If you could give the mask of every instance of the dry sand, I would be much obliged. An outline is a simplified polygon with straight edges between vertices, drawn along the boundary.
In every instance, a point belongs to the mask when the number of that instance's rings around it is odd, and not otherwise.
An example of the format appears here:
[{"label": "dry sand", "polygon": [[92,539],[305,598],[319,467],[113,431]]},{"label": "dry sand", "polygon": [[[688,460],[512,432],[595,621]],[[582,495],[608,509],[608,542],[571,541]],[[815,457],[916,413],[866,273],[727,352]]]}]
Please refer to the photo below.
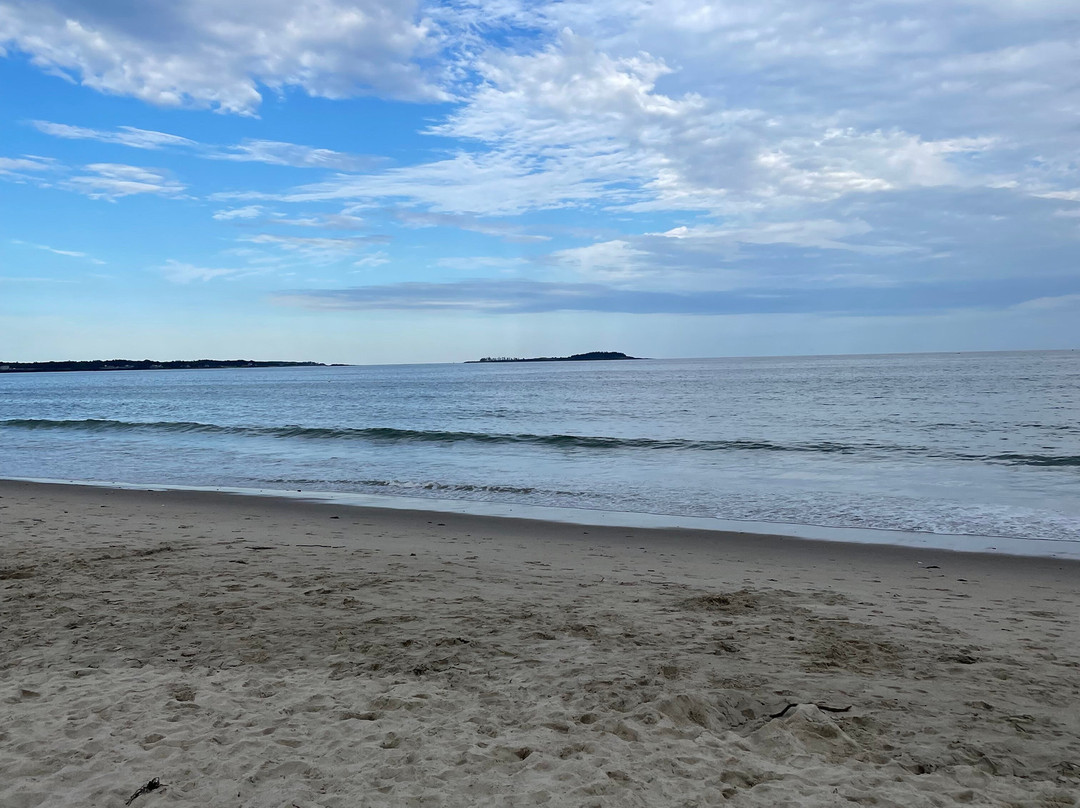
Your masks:
[{"label": "dry sand", "polygon": [[304,808],[389,805],[748,806],[1063,806],[1080,804],[1080,563],[823,543],[731,534],[590,527],[187,492],[145,492],[1,482],[0,498],[0,807],[122,806],[138,787],[157,776],[163,788],[136,797],[135,808],[175,805]]}]

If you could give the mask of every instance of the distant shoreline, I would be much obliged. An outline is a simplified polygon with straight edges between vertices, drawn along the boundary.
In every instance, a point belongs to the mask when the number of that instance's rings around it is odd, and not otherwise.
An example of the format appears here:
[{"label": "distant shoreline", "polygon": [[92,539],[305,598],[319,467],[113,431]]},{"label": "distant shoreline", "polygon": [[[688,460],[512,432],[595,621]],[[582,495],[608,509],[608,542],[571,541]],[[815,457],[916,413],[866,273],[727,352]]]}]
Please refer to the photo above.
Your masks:
[{"label": "distant shoreline", "polygon": [[465,364],[490,363],[550,362],[579,361],[602,361],[637,360],[642,358],[630,356],[620,352],[600,351],[595,351],[563,357],[543,357],[527,358],[505,357],[485,357],[478,360],[469,360]]},{"label": "distant shoreline", "polygon": [[212,360],[204,359],[187,361],[119,360],[58,361],[22,363],[18,362],[0,363],[0,373],[53,372],[152,370],[204,369],[291,367],[327,367],[325,363],[311,362],[237,360]]}]

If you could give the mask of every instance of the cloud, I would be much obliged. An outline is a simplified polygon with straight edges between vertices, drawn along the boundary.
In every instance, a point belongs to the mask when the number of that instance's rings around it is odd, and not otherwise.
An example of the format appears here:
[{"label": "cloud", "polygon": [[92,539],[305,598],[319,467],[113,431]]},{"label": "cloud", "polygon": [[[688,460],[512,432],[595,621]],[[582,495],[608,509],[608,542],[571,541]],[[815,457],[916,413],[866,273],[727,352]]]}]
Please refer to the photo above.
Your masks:
[{"label": "cloud", "polygon": [[221,146],[203,143],[178,135],[120,125],[116,130],[103,130],[39,120],[30,123],[45,134],[66,139],[92,140],[149,150],[172,148],[185,150],[208,159],[250,162],[301,168],[317,168],[331,170],[350,171],[369,168],[379,162],[376,158],[279,141],[246,139],[235,145]]},{"label": "cloud", "polygon": [[420,228],[427,227],[450,227],[496,237],[511,243],[533,243],[551,240],[549,236],[525,233],[520,226],[508,223],[487,221],[473,215],[426,212],[403,209],[398,209],[391,212],[395,218],[407,226]]},{"label": "cloud", "polygon": [[57,170],[60,166],[54,159],[29,155],[24,155],[17,158],[0,157],[0,178],[14,182],[29,182],[39,184],[43,182],[42,175]]},{"label": "cloud", "polygon": [[626,288],[659,290],[730,289],[755,286],[858,285],[893,286],[893,276],[902,276],[908,272],[882,260],[864,271],[851,271],[851,253],[885,259],[903,257],[912,263],[925,257],[913,246],[882,242],[867,222],[853,218],[847,222],[828,219],[764,222],[740,225],[683,225],[661,232],[628,235],[583,246],[563,249],[537,258],[535,262],[575,281],[603,282]]},{"label": "cloud", "polygon": [[89,172],[69,177],[63,181],[62,186],[95,199],[103,199],[111,201],[127,196],[142,194],[149,194],[163,196],[178,196],[185,190],[185,185],[169,178],[163,171],[123,164],[107,163],[96,163],[85,165],[84,171]]},{"label": "cloud", "polygon": [[67,279],[60,279],[36,276],[0,276],[0,283],[43,283],[47,284],[58,283],[74,283],[74,281]]},{"label": "cloud", "polygon": [[[350,257],[355,253],[365,251],[375,245],[389,243],[389,237],[381,234],[345,237],[313,237],[285,236],[265,233],[240,238],[242,242],[276,248],[287,254],[301,257],[306,263],[325,265],[332,264]],[[356,259],[353,263],[357,266],[374,266],[385,262],[380,257],[382,252]],[[265,256],[253,256],[252,258],[267,260]],[[364,264],[365,258],[371,258],[372,263]]]},{"label": "cloud", "polygon": [[237,145],[209,151],[205,154],[209,158],[247,162],[258,162],[268,164],[304,168],[314,168],[344,171],[353,171],[368,168],[379,161],[375,158],[344,153],[322,148],[316,148],[284,142],[265,140],[254,140],[248,139]]},{"label": "cloud", "polygon": [[220,221],[245,220],[257,218],[261,217],[265,215],[265,208],[257,205],[251,205],[235,208],[218,210],[213,214],[213,218]]},{"label": "cloud", "polygon": [[190,148],[200,146],[195,141],[176,135],[122,125],[112,132],[83,127],[34,119],[31,123],[39,131],[52,136],[67,139],[89,139],[107,143],[114,143],[146,150],[157,150],[167,147],[183,147]]},{"label": "cloud", "polygon": [[504,216],[554,208],[583,207],[635,213],[697,211],[726,216],[818,203],[857,194],[877,194],[922,187],[1002,185],[1012,175],[985,169],[983,161],[1004,147],[1000,139],[984,134],[937,138],[895,127],[839,125],[830,111],[766,110],[752,106],[730,106],[694,91],[675,95],[659,91],[660,81],[679,74],[665,60],[645,53],[615,58],[584,38],[563,30],[555,43],[526,55],[489,50],[475,64],[481,80],[458,107],[426,133],[478,145],[444,159],[377,172],[341,175],[270,197],[292,202],[393,200],[443,215]]},{"label": "cloud", "polygon": [[354,262],[354,266],[362,268],[372,268],[390,263],[390,259],[386,252],[380,251],[365,256]]},{"label": "cloud", "polygon": [[122,197],[140,194],[149,194],[171,197],[179,197],[187,187],[170,177],[165,171],[115,163],[93,163],[74,169],[50,158],[25,155],[20,158],[0,158],[0,177],[13,182],[30,182],[43,187],[56,187],[82,194],[91,198],[112,201]]},{"label": "cloud", "polygon": [[[58,70],[106,91],[133,94],[152,101],[252,113],[266,89],[329,95],[370,91],[396,98],[450,98],[446,107],[422,109],[425,129],[392,147],[396,162],[262,138],[218,146],[133,127],[94,129],[38,121],[41,132],[224,161],[314,168],[316,181],[211,193],[210,200],[232,202],[213,216],[221,221],[259,221],[260,229],[363,230],[366,216],[388,216],[403,227],[458,229],[521,244],[541,241],[535,222],[557,238],[545,256],[523,248],[515,258],[453,258],[431,233],[413,233],[418,265],[531,277],[539,301],[591,300],[590,305],[685,307],[695,294],[715,308],[756,295],[823,305],[827,298],[862,311],[888,289],[902,302],[913,288],[951,301],[949,289],[982,278],[1014,302],[1058,295],[1000,291],[1007,278],[1074,275],[1079,233],[1068,209],[1080,199],[1080,168],[1075,157],[1075,110],[1080,108],[1070,2],[1002,0],[839,3],[823,0],[763,0],[754,4],[679,0],[508,0],[393,6],[369,0],[301,0],[294,11],[281,0],[198,6],[196,2],[98,3],[0,1],[0,34],[47,69]],[[372,241],[262,234],[244,242],[252,262],[378,262]],[[378,305],[415,298],[425,306],[478,306],[477,311],[524,304],[508,285],[491,300],[474,289],[387,288]],[[82,190],[178,194],[178,184],[153,168],[142,178],[114,170],[82,171]],[[0,161],[0,172],[24,182],[38,174],[69,188],[56,164],[27,156]],[[386,77],[373,78],[355,65],[377,50],[387,65]],[[419,118],[386,105],[371,105],[392,126]],[[377,30],[387,39],[372,50],[340,48]],[[233,50],[212,54],[188,72],[189,58],[224,44]],[[86,63],[91,31],[96,61]],[[69,27],[54,37],[56,17]],[[352,292],[334,300],[357,303]]]},{"label": "cloud", "polygon": [[370,91],[401,98],[432,99],[445,97],[437,76],[428,76],[416,61],[435,52],[438,42],[431,23],[419,14],[417,4],[408,0],[242,0],[225,4],[200,0],[146,0],[112,3],[76,3],[65,0],[7,0],[0,8],[0,45],[28,54],[37,66],[72,78],[98,91],[131,96],[159,106],[209,107],[224,112],[252,114],[262,101],[261,86],[276,90],[293,86],[315,96],[337,99]]},{"label": "cloud", "polygon": [[173,283],[186,284],[198,281],[206,282],[213,279],[247,274],[250,270],[202,267],[169,259],[163,266],[158,269],[162,276]]},{"label": "cloud", "polygon": [[1080,308],[1080,293],[1076,294],[1068,294],[1049,297],[1042,297],[1023,301],[1014,307],[1019,310],[1048,311],[1064,309]]},{"label": "cloud", "polygon": [[382,235],[361,236],[344,238],[284,236],[263,233],[240,240],[258,244],[274,244],[291,249],[303,249],[312,248],[342,252],[349,252],[365,248],[372,243],[382,244],[389,242],[389,237]]},{"label": "cloud", "polygon": [[[722,290],[683,292],[644,291],[591,283],[562,283],[521,280],[471,280],[451,283],[414,282],[338,289],[282,291],[272,298],[276,303],[326,311],[372,310],[457,311],[487,314],[514,314],[565,311],[649,314],[720,315],[743,314],[811,313],[874,315],[916,313],[977,308],[1004,308],[1014,305],[1023,290],[1013,281],[962,283],[915,283],[893,288],[862,287]],[[1080,288],[1080,279],[1034,279],[1034,287],[1075,295]]]},{"label": "cloud", "polygon": [[346,231],[363,229],[368,226],[362,218],[349,214],[343,213],[341,214],[321,214],[312,216],[288,218],[280,216],[267,220],[270,224]]},{"label": "cloud", "polygon": [[92,263],[103,266],[106,262],[81,251],[65,250],[52,247],[46,245],[36,244],[19,240],[12,240],[12,243],[31,247],[58,255],[69,257],[84,259]]},{"label": "cloud", "polygon": [[[425,207],[436,212],[466,215],[501,216],[517,215],[523,212],[589,204],[608,195],[605,180],[593,178],[596,166],[580,165],[576,167],[541,161],[522,161],[511,155],[493,152],[476,154],[462,153],[444,160],[394,168],[371,174],[345,174],[320,182],[299,186],[285,193],[231,192],[215,194],[220,200],[269,200],[298,203],[326,202],[347,200],[369,203],[391,200]],[[613,199],[620,195],[617,191],[610,194]]]}]

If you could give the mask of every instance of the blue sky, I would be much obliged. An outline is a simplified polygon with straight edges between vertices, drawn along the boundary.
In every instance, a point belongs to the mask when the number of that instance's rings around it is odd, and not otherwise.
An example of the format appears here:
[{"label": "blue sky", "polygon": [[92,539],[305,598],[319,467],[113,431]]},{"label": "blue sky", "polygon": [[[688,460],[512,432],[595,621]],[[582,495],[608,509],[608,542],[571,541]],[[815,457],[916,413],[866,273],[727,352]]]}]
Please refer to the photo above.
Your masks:
[{"label": "blue sky", "polygon": [[380,0],[0,0],[0,359],[17,361],[114,357],[307,359],[356,363],[457,361],[481,356],[615,350],[654,357],[1080,347],[1080,23],[1074,0],[763,0],[758,3],[624,0],[415,3]]}]

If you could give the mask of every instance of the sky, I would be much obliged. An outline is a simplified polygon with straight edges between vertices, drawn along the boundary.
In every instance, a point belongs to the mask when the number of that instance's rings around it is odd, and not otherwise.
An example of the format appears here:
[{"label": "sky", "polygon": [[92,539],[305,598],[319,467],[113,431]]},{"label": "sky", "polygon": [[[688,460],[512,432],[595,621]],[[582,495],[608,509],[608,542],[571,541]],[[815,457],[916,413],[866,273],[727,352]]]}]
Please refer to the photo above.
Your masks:
[{"label": "sky", "polygon": [[1075,0],[564,0],[482,0],[439,3],[374,0],[0,0],[0,361],[112,358],[253,358],[355,363],[452,362],[488,355],[554,355],[595,350],[678,357],[1080,348],[1080,19]]}]

